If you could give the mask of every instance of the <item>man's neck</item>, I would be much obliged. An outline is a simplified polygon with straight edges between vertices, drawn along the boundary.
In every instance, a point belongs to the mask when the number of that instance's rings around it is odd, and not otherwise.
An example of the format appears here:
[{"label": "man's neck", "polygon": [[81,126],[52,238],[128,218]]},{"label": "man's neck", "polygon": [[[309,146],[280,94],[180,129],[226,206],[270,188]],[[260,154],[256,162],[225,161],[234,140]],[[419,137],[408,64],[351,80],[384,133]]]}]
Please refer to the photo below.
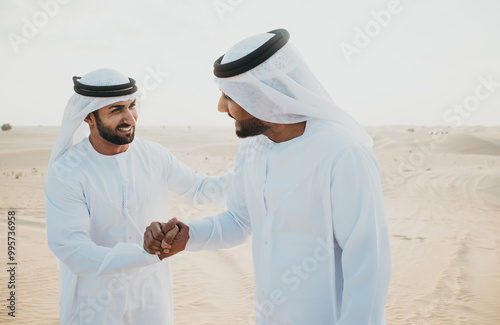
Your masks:
[{"label": "man's neck", "polygon": [[267,123],[270,127],[263,135],[267,136],[271,140],[276,143],[285,142],[300,136],[304,133],[306,125],[306,121],[292,124],[281,124]]},{"label": "man's neck", "polygon": [[128,148],[130,144],[118,145],[114,144],[107,141],[100,137],[93,136],[92,132],[89,137],[89,141],[94,149],[95,150],[99,153],[103,155],[114,155],[125,152]]}]

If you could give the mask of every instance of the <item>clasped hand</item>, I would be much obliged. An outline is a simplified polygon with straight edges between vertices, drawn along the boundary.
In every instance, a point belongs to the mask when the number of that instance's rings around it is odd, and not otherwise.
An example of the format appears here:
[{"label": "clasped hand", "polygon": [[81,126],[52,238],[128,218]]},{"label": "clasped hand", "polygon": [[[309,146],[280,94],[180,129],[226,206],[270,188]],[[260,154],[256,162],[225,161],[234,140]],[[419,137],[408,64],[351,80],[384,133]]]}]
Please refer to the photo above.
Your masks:
[{"label": "clasped hand", "polygon": [[158,255],[160,259],[162,259],[177,254],[185,249],[189,236],[189,227],[175,218],[174,218],[166,223],[154,222],[146,228],[144,235],[144,249],[149,253]]}]

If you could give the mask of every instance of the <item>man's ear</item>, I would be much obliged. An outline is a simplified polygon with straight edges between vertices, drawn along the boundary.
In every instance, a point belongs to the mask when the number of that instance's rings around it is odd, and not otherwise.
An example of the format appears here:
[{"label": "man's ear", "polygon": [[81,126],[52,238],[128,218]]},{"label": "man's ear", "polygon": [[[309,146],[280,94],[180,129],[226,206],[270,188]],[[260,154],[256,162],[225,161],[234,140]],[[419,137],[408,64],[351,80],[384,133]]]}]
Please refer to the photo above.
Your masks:
[{"label": "man's ear", "polygon": [[93,113],[89,113],[84,120],[84,121],[90,125],[93,125],[95,122],[95,117]]}]

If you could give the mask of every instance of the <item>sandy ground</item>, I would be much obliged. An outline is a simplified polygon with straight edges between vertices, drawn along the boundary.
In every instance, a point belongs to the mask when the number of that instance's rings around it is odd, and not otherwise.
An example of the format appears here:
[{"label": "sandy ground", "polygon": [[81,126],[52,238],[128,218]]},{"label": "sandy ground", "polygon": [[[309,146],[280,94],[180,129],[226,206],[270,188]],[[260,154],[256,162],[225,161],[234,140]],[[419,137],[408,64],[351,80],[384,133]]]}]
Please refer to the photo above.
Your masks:
[{"label": "sandy ground", "polygon": [[[393,273],[387,306],[387,324],[500,324],[500,127],[469,127],[451,128],[391,126],[366,128],[375,140],[374,150],[381,165],[391,241],[393,264]],[[18,127],[0,134],[0,216],[0,261],[3,270],[0,275],[0,324],[58,324],[58,275],[55,258],[46,244],[43,185],[50,151],[59,130],[55,127]],[[245,324],[253,315],[253,278],[250,241],[240,246],[226,250],[180,254],[173,259],[175,320],[177,324]],[[178,158],[197,170],[211,175],[220,174],[231,169],[240,140],[235,137],[232,128],[202,127],[143,127],[138,129],[138,136],[158,142],[169,148]],[[16,318],[8,317],[8,287],[7,211],[16,212]],[[169,215],[193,220],[219,212],[214,208],[193,208],[179,201],[171,201]]]}]

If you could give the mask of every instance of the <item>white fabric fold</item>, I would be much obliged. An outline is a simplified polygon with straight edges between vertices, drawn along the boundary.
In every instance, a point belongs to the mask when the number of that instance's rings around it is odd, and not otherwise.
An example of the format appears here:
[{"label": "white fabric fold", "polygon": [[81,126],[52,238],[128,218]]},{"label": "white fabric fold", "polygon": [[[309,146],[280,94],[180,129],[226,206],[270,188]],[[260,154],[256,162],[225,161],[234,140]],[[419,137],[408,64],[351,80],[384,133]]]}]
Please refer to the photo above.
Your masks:
[{"label": "white fabric fold", "polygon": [[[221,90],[250,114],[260,119],[268,122],[286,124],[296,123],[313,119],[320,119],[332,121],[335,127],[341,128],[367,146],[372,147],[373,141],[365,130],[348,114],[334,103],[330,96],[306,64],[298,50],[289,42],[266,61],[254,68],[237,76],[226,78],[215,78],[215,82]],[[274,34],[265,33],[250,37],[236,44],[225,54],[221,62],[223,64],[237,60],[250,53],[270,39]]]}]

